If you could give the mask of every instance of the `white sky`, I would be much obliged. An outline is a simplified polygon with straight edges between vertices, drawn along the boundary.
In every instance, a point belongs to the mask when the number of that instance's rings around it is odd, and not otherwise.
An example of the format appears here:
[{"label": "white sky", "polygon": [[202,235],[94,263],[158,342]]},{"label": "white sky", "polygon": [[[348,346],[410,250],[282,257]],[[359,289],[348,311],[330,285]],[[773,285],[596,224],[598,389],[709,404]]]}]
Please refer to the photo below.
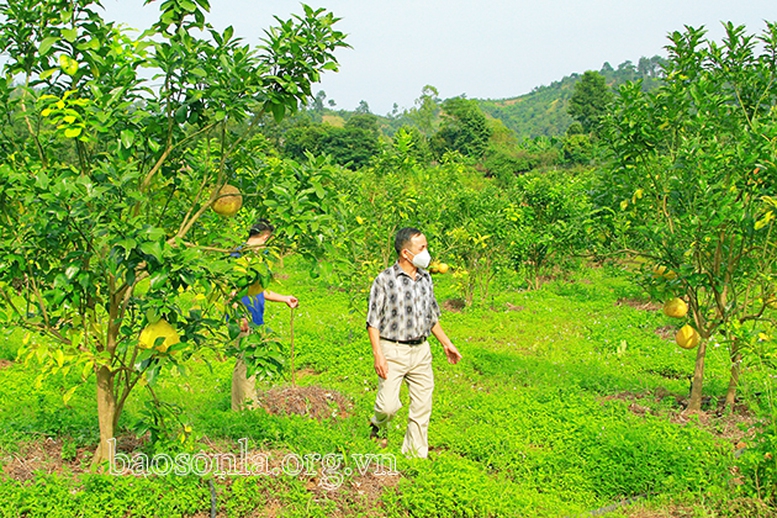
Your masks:
[{"label": "white sky", "polygon": [[[338,108],[353,109],[363,100],[367,101],[373,113],[389,113],[396,102],[400,108],[410,108],[426,83],[438,87],[441,99],[463,94],[468,97],[497,99],[517,96],[573,73],[599,69],[606,60],[614,67],[627,59],[636,63],[641,56],[665,55],[666,34],[687,25],[708,27],[710,37],[719,41],[723,34],[721,21],[745,24],[750,32],[760,32],[765,26],[764,20],[777,21],[777,1],[773,0],[520,0],[382,0],[323,0],[319,3],[307,0],[312,7],[325,7],[343,19],[335,26],[347,34],[352,49],[341,49],[336,53],[342,69],[337,73],[327,73],[313,92],[324,89],[328,99],[335,99]],[[210,22],[220,30],[231,24],[248,43],[258,44],[264,29],[273,23],[273,14],[284,19],[303,10],[299,2],[288,0],[211,0]],[[132,27],[146,28],[157,18],[159,1],[143,7],[143,0],[103,0],[107,18],[123,22]]]}]

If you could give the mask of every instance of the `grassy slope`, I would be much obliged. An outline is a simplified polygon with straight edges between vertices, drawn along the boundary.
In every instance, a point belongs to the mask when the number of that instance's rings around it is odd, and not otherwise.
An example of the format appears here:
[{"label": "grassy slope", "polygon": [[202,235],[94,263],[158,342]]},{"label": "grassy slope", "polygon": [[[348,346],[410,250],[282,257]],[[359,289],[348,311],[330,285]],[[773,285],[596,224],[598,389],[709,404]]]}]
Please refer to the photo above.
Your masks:
[{"label": "grassy slope", "polygon": [[574,91],[574,84],[577,80],[577,76],[568,76],[559,81],[554,82],[550,85],[538,87],[531,92],[514,98],[499,100],[481,100],[480,105],[484,112],[493,117],[499,119],[519,137],[558,136],[564,133],[573,120],[567,112],[568,102]]},{"label": "grassy slope", "polygon": [[[635,415],[624,401],[604,397],[623,392],[647,392],[659,388],[684,396],[689,384],[682,374],[691,372],[694,353],[682,351],[652,332],[670,321],[662,315],[613,304],[618,298],[638,295],[625,278],[609,268],[582,271],[573,282],[557,281],[531,293],[498,287],[490,306],[443,314],[443,326],[465,356],[458,366],[447,365],[438,344],[434,341],[436,388],[430,438],[434,450],[429,461],[405,460],[398,453],[408,408],[401,409],[390,438],[389,452],[397,454],[403,477],[383,494],[385,508],[375,509],[368,497],[352,487],[329,493],[309,489],[310,479],[241,477],[215,481],[222,512],[236,517],[269,506],[282,516],[378,515],[409,516],[571,516],[635,495],[721,494],[726,489],[731,446],[696,426],[672,424],[665,416],[672,405],[666,401],[644,400],[659,415]],[[166,376],[156,389],[163,399],[180,404],[197,437],[227,444],[230,451],[237,451],[237,438],[249,437],[253,447],[296,452],[366,453],[379,451],[367,438],[366,419],[374,402],[375,379],[362,314],[348,314],[348,295],[317,285],[291,260],[287,280],[277,282],[274,291],[296,294],[302,302],[294,321],[299,365],[306,370],[300,384],[318,384],[341,392],[353,400],[352,416],[320,422],[299,417],[276,417],[259,410],[235,414],[228,411],[231,361],[193,361],[189,377]],[[33,517],[123,515],[186,516],[209,511],[208,487],[196,477],[136,478],[78,473],[70,476],[65,468],[52,475],[39,474],[28,482],[4,481],[0,487],[0,516],[14,516],[23,508]],[[5,464],[30,438],[63,437],[71,449],[93,446],[97,432],[91,383],[79,389],[67,409],[61,404],[61,379],[46,380],[40,390],[33,387],[35,368],[15,363],[1,372],[0,419],[4,424],[0,440]],[[706,393],[723,394],[726,380],[726,357],[722,348],[710,348]],[[268,325],[287,338],[289,310],[278,304],[268,306]],[[137,419],[148,396],[140,391],[127,408],[121,423],[125,426]],[[436,278],[439,300],[455,297],[450,276]],[[0,357],[12,357],[20,336],[16,335],[0,347]],[[525,309],[509,312],[506,302]]]}]

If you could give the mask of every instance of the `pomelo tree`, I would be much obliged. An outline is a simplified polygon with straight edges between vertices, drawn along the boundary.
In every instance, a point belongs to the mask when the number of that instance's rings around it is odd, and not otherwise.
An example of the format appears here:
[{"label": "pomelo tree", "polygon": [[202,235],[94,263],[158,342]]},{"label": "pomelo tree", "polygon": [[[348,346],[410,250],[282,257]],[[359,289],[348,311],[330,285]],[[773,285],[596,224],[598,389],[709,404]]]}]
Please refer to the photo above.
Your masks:
[{"label": "pomelo tree", "polygon": [[[99,2],[88,0],[18,0],[0,2],[0,51],[6,58],[0,83],[0,147],[4,156],[0,165],[0,316],[4,325],[28,329],[27,356],[39,360],[42,374],[77,369],[86,377],[95,374],[100,437],[93,461],[105,461],[125,402],[136,386],[152,383],[166,368],[177,366],[201,348],[227,343],[237,334],[236,317],[225,326],[224,315],[251,282],[264,273],[262,256],[246,254],[237,262],[227,254],[244,237],[247,227],[268,207],[265,193],[256,191],[257,177],[284,168],[257,163],[255,130],[267,112],[279,120],[311,96],[311,86],[324,70],[338,70],[333,51],[346,45],[331,13],[303,5],[304,12],[267,30],[259,46],[250,46],[234,36],[231,26],[220,32],[207,23],[208,0],[166,0],[159,3],[160,20],[139,36],[102,19]],[[225,220],[209,209],[226,183],[241,189],[245,207],[233,218]],[[318,231],[314,216],[325,193],[316,181],[304,230],[295,221],[293,235]],[[153,337],[139,335],[151,325],[164,331]],[[67,401],[77,386],[64,392]]]},{"label": "pomelo tree", "polygon": [[621,87],[609,120],[608,142],[615,159],[615,168],[602,174],[597,194],[599,205],[611,209],[611,220],[619,246],[646,260],[645,277],[654,293],[668,299],[679,295],[690,306],[687,319],[700,335],[688,408],[692,413],[701,409],[705,357],[710,337],[729,346],[732,364],[726,404],[734,405],[743,352],[756,341],[767,336],[776,316],[772,305],[777,277],[774,220],[777,209],[774,198],[777,176],[777,24],[769,23],[760,35],[747,34],[745,28],[726,23],[726,36],[720,44],[705,38],[705,30],[691,28],[671,34],[662,87],[646,94],[636,82]]}]

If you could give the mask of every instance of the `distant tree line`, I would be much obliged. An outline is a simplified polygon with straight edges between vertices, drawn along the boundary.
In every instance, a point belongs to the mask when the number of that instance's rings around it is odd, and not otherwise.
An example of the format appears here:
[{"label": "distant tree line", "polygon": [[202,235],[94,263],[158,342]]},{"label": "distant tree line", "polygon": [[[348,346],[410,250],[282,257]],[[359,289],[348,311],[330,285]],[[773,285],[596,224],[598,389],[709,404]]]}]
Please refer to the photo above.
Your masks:
[{"label": "distant tree line", "polygon": [[354,110],[336,109],[336,103],[320,90],[302,111],[290,119],[277,123],[268,118],[261,131],[280,155],[302,161],[309,155],[328,155],[337,164],[354,170],[364,167],[387,146],[391,145],[394,135],[401,129],[410,137],[412,156],[423,163],[441,162],[451,152],[468,159],[487,175],[498,176],[519,174],[540,167],[585,165],[595,158],[600,120],[612,99],[614,88],[626,82],[640,80],[646,91],[661,83],[663,58],[640,58],[636,66],[630,61],[623,62],[615,69],[607,62],[600,70],[571,75],[549,85],[536,88],[530,93],[517,98],[499,101],[468,99],[464,96],[441,100],[435,86],[426,85],[412,107],[401,111],[395,103],[392,113],[381,116],[372,113],[367,101],[361,101]]}]

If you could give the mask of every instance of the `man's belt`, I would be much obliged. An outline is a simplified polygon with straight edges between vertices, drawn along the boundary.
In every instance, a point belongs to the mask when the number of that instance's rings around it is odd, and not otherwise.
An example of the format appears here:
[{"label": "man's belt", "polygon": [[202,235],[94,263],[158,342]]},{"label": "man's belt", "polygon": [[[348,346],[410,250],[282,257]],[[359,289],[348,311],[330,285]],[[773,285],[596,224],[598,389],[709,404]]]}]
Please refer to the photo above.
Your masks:
[{"label": "man's belt", "polygon": [[424,343],[427,339],[424,337],[416,339],[406,340],[394,340],[382,337],[380,337],[381,339],[389,342],[407,345],[418,345]]}]

